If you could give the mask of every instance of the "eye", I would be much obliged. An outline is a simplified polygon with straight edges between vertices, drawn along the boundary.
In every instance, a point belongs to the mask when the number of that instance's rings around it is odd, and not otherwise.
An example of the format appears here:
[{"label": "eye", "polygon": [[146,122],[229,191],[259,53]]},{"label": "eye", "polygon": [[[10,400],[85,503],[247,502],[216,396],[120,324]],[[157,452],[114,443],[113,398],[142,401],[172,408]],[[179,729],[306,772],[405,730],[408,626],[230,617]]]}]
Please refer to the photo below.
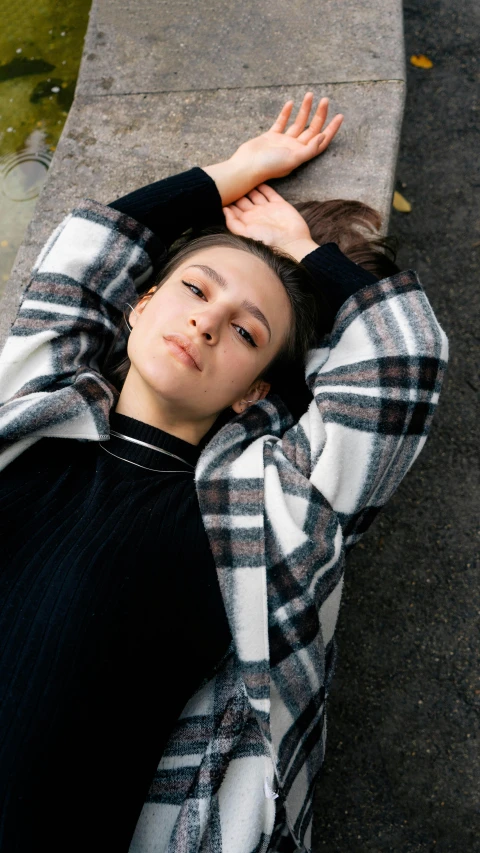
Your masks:
[{"label": "eye", "polygon": [[234,324],[234,328],[236,329],[238,333],[249,345],[253,347],[257,347],[257,345],[252,337],[249,332],[242,327]]},{"label": "eye", "polygon": [[[234,329],[236,330],[238,334],[248,345],[256,348],[257,345],[252,336],[246,329],[236,324],[232,324]],[[199,297],[205,301],[207,300],[202,290],[194,284],[185,280],[182,280],[182,284],[191,291],[194,295]]]},{"label": "eye", "polygon": [[206,301],[206,298],[202,291],[202,290],[192,283],[184,280],[182,280],[182,284],[186,286],[195,296],[198,296]]}]

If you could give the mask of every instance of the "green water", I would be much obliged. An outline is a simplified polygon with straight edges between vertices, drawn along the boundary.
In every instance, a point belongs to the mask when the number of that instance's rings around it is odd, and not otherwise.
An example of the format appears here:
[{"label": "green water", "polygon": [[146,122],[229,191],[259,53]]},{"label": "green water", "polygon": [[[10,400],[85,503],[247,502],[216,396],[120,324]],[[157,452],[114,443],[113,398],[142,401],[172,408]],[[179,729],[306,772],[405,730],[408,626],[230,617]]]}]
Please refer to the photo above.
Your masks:
[{"label": "green water", "polygon": [[23,0],[17,3],[10,2],[3,5],[0,25],[0,294],[9,276],[16,254],[34,210],[35,204],[73,99],[88,19],[91,0]]}]

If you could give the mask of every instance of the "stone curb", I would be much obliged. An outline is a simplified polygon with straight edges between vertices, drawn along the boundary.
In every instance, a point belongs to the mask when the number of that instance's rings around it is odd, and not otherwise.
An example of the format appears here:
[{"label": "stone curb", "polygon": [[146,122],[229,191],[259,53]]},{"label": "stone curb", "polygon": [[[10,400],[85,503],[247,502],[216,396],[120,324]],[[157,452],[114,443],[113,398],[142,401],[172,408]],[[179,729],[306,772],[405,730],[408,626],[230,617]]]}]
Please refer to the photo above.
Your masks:
[{"label": "stone curb", "polygon": [[282,192],[290,201],[354,197],[379,209],[387,228],[405,98],[405,70],[401,0],[323,0],[312,4],[311,0],[267,0],[260,6],[251,0],[239,4],[234,0],[201,0],[197,3],[163,0],[93,0],[75,98],[46,181],[4,293],[0,323],[0,342],[6,338],[35,257],[50,231],[81,197],[93,197],[105,203],[144,184],[195,165],[204,165],[229,156],[240,142],[268,127],[287,97],[298,103],[306,90],[313,90],[316,97],[330,96],[332,114],[340,110],[345,116],[344,126],[327,152],[280,183]]}]

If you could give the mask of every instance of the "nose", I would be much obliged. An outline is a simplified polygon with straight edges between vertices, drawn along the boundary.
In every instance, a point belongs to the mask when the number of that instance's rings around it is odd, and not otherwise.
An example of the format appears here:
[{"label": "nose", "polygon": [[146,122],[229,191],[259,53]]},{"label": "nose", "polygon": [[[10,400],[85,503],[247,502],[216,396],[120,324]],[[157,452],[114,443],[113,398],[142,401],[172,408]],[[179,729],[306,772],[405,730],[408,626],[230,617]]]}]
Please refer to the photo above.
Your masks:
[{"label": "nose", "polygon": [[190,316],[189,324],[204,340],[210,344],[214,344],[218,342],[220,336],[221,324],[221,315],[211,306],[207,306],[209,307]]}]

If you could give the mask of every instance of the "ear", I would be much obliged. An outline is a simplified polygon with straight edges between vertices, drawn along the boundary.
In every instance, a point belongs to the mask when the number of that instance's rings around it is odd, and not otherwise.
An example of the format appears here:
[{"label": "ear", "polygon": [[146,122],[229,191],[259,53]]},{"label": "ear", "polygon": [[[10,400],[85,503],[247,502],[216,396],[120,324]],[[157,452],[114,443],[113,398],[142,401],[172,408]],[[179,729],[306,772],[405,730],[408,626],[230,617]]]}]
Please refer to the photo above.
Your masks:
[{"label": "ear", "polygon": [[154,286],[145,294],[141,298],[134,308],[133,307],[128,320],[131,327],[133,327],[137,321],[139,316],[144,310],[146,306],[158,288]]},{"label": "ear", "polygon": [[270,390],[271,384],[261,379],[257,379],[245,393],[242,399],[235,401],[230,407],[238,414],[240,414],[247,410],[250,406],[266,397]]}]

